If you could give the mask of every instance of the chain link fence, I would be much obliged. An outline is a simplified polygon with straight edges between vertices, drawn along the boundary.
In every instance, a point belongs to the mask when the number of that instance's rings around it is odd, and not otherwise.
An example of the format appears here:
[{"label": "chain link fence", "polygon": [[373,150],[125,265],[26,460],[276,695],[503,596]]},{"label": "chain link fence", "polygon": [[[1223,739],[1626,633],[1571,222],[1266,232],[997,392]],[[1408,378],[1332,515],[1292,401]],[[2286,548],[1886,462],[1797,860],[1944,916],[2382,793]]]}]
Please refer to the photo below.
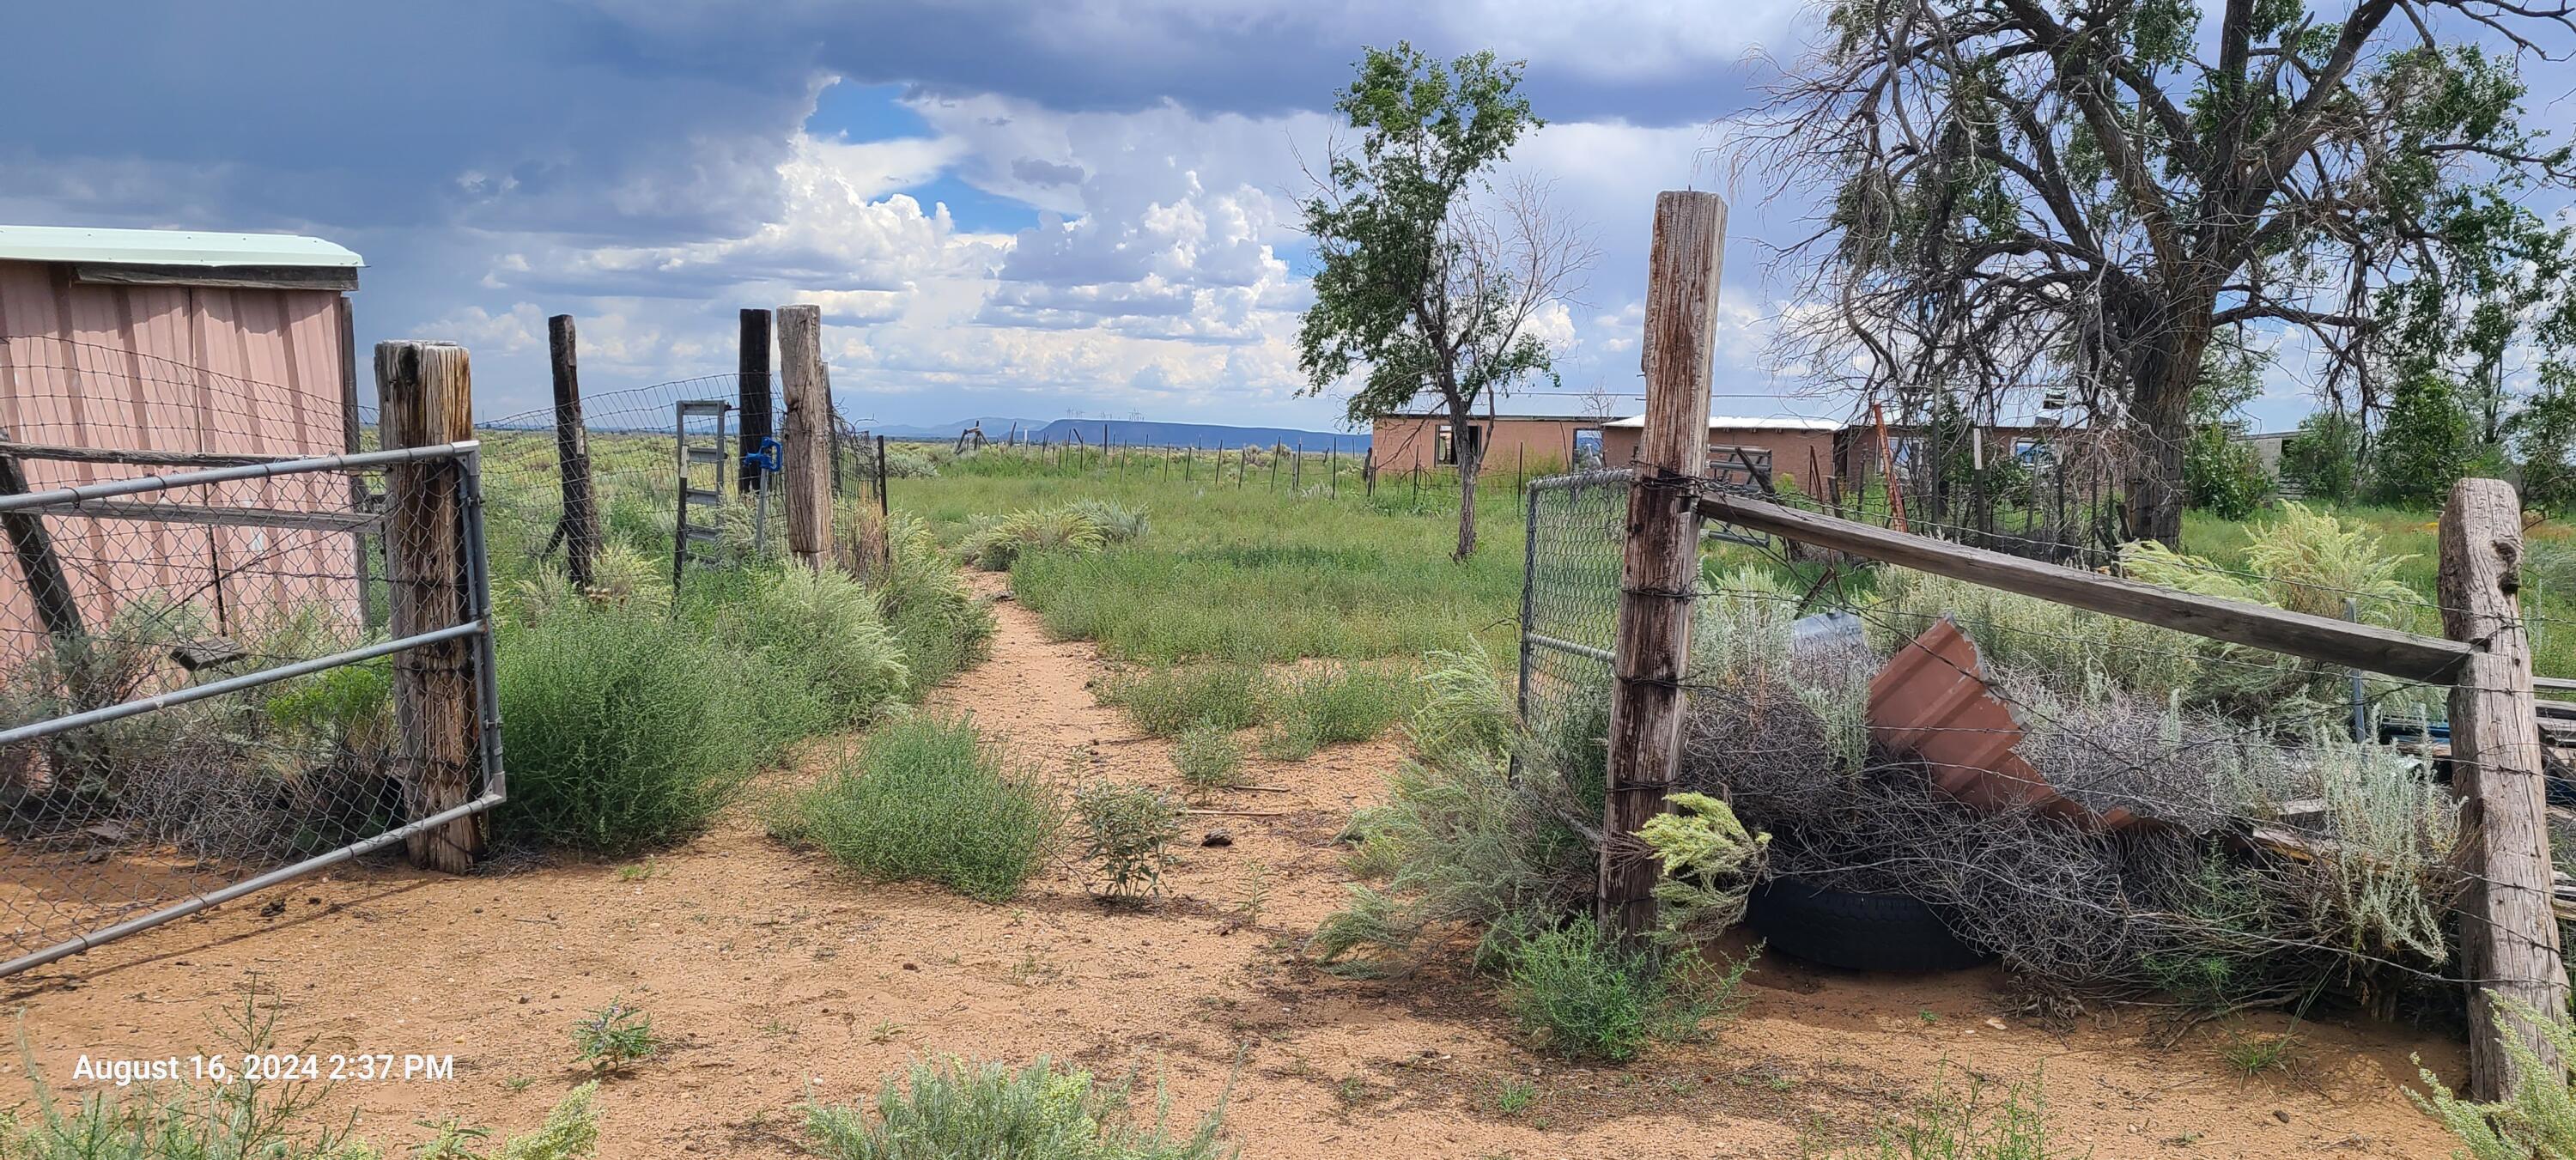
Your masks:
[{"label": "chain link fence", "polygon": [[1597,801],[1603,782],[1607,723],[1631,470],[1619,469],[1543,478],[1524,485],[1527,538],[1516,702],[1529,742],[1519,761],[1546,767]]},{"label": "chain link fence", "polygon": [[[4,976],[398,842],[440,843],[500,800],[503,789],[481,536],[480,474],[472,442],[292,460],[10,443],[0,509],[24,597],[0,603],[0,957]],[[44,490],[25,486],[24,463],[78,460],[94,481]],[[194,471],[152,470],[151,463],[200,464],[213,457],[248,461]]]}]

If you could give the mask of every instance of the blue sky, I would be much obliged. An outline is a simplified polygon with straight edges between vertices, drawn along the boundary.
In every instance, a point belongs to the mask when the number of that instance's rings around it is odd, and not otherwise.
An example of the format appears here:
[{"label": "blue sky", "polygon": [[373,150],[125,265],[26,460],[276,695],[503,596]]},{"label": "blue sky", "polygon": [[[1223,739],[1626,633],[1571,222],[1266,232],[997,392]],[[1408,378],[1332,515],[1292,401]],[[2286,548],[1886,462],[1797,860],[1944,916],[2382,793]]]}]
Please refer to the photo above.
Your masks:
[{"label": "blue sky", "polygon": [[[457,0],[405,5],[266,0],[234,6],[153,0],[137,5],[49,5],[12,15],[12,41],[45,49],[15,56],[0,85],[0,222],[311,232],[365,254],[358,336],[451,338],[474,351],[479,410],[503,415],[544,401],[544,317],[569,312],[581,320],[585,388],[595,392],[731,370],[736,310],[799,301],[825,307],[827,353],[846,409],[889,423],[931,423],[975,415],[1128,417],[1333,427],[1340,402],[1301,396],[1292,342],[1309,266],[1294,207],[1335,136],[1328,106],[1363,46],[1405,38],[1442,55],[1487,48],[1528,61],[1527,93],[1550,123],[1516,150],[1514,170],[1548,183],[1560,214],[1588,230],[1600,254],[1582,285],[1544,317],[1569,393],[1597,388],[1633,402],[1650,206],[1660,188],[1715,188],[1734,201],[1718,339],[1721,413],[1838,416],[1844,407],[1768,370],[1763,345],[1787,298],[1765,263],[1811,212],[1731,185],[1710,154],[1803,36],[1797,0],[1424,0],[940,0],[907,4],[701,0]],[[2285,423],[2307,408],[2292,374],[2252,417]],[[1574,399],[1522,398],[1522,410],[1574,409]]]}]

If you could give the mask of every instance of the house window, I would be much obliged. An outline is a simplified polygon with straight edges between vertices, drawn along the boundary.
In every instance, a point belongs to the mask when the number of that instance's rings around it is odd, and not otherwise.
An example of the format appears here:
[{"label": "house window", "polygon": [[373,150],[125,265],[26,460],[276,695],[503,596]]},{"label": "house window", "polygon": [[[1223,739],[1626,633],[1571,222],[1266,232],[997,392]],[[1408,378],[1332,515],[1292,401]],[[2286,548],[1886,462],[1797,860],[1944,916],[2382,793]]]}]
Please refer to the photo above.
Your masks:
[{"label": "house window", "polygon": [[[1451,465],[1459,463],[1460,446],[1449,424],[1441,424],[1437,429],[1435,445],[1436,462]],[[1480,454],[1484,445],[1484,429],[1470,423],[1464,430],[1467,449]]]},{"label": "house window", "polygon": [[1599,468],[1604,462],[1603,434],[1600,428],[1589,427],[1575,429],[1572,441],[1572,466],[1576,468]]}]

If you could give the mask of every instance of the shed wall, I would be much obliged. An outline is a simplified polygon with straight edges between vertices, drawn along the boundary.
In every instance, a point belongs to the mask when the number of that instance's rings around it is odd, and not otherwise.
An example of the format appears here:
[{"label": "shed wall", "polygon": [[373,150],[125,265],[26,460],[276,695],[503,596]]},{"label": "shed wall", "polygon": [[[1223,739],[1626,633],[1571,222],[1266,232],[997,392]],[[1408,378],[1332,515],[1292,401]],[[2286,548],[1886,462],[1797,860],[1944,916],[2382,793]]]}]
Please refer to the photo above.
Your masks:
[{"label": "shed wall", "polygon": [[[65,265],[0,261],[0,429],[10,441],[98,448],[293,456],[347,451],[354,418],[344,397],[345,298],[336,291],[77,284]],[[196,607],[211,629],[232,634],[256,632],[259,617],[319,603],[354,625],[358,598],[352,544],[348,533],[187,525],[53,516],[46,522],[86,623],[95,632],[138,598],[155,594]],[[289,510],[347,510],[347,477],[322,473],[264,481],[256,494],[232,488],[223,499]],[[42,646],[45,636],[13,559],[0,554],[0,665],[8,665]],[[152,468],[30,460],[21,463],[31,489],[43,489],[134,477]],[[210,497],[168,493],[169,502],[209,502]]]}]

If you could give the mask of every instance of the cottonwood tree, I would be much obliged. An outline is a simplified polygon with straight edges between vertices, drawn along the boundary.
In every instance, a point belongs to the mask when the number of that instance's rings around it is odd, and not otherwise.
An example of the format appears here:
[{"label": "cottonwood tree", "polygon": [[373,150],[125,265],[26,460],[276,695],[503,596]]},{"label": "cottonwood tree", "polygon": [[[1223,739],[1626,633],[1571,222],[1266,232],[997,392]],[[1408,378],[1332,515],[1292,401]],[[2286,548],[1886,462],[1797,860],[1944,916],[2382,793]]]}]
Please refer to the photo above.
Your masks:
[{"label": "cottonwood tree", "polygon": [[1302,214],[1320,261],[1298,340],[1309,396],[1352,382],[1347,414],[1354,423],[1369,422],[1430,395],[1448,415],[1462,491],[1455,558],[1470,556],[1476,544],[1475,496],[1485,445],[1468,435],[1476,405],[1535,375],[1553,379],[1551,351],[1532,329],[1542,309],[1565,294],[1593,256],[1587,240],[1555,219],[1542,186],[1524,180],[1496,189],[1490,176],[1524,132],[1544,125],[1517,91],[1522,67],[1480,52],[1443,64],[1400,42],[1393,50],[1368,49],[1355,80],[1334,105],[1361,135],[1356,152],[1336,147]]},{"label": "cottonwood tree", "polygon": [[1741,156],[1830,207],[1820,229],[1790,251],[1810,301],[1784,334],[1783,356],[1875,398],[1914,402],[1939,393],[1973,396],[1972,412],[2005,391],[2062,391],[2124,437],[2122,492],[2130,536],[2178,542],[2193,388],[2214,337],[2244,327],[2270,346],[2290,339],[2322,354],[2324,388],[2339,407],[2348,392],[2364,414],[2387,385],[2453,366],[2469,379],[2516,341],[2566,348],[2568,237],[2519,204],[2537,186],[2567,186],[2569,153],[2521,127],[2519,60],[2576,28],[2561,0],[2219,0],[2207,12],[2191,0],[1833,0],[1821,6],[1824,41],[1771,95]]}]

